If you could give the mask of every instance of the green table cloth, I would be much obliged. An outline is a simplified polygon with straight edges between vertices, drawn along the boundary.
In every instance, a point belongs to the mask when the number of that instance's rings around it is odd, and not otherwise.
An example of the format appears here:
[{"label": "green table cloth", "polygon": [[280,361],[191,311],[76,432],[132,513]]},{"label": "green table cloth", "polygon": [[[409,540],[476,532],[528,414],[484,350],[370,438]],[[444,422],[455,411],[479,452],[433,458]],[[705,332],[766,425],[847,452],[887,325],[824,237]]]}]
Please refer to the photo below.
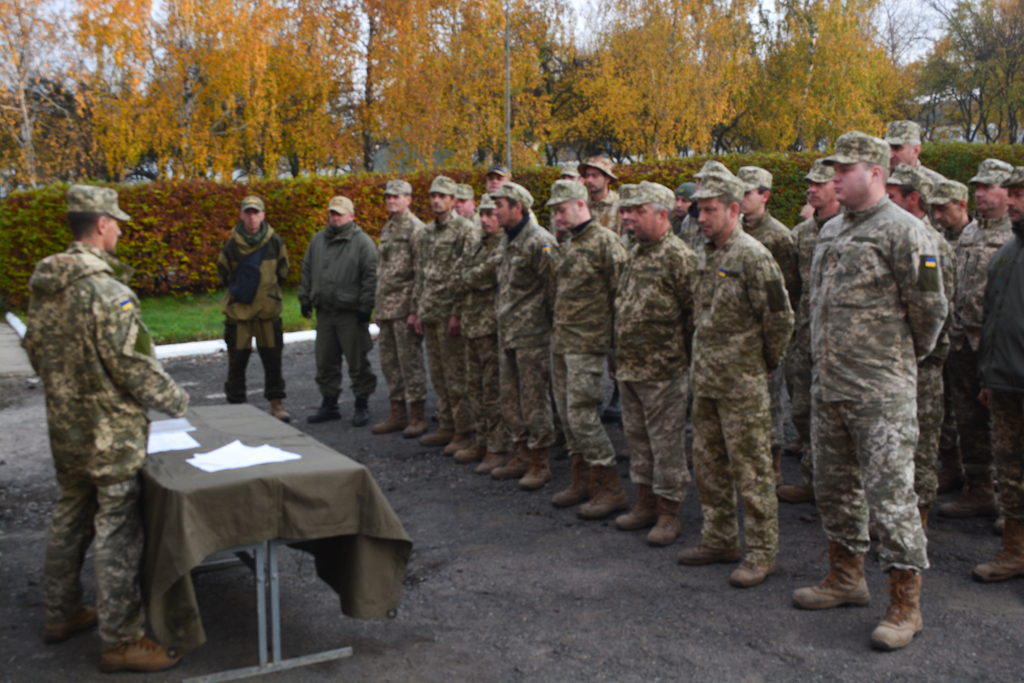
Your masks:
[{"label": "green table cloth", "polygon": [[[148,455],[142,471],[146,548],[141,579],[153,631],[162,644],[188,652],[206,641],[189,571],[209,555],[223,549],[275,539],[302,539],[292,546],[313,554],[318,575],[339,594],[342,613],[357,619],[382,619],[395,616],[412,543],[367,469],[294,428],[249,405],[192,407],[186,416],[196,430],[189,433],[201,446],[197,449]],[[197,452],[206,453],[236,440],[253,447],[268,444],[299,455],[301,459],[209,473],[185,462]]]}]

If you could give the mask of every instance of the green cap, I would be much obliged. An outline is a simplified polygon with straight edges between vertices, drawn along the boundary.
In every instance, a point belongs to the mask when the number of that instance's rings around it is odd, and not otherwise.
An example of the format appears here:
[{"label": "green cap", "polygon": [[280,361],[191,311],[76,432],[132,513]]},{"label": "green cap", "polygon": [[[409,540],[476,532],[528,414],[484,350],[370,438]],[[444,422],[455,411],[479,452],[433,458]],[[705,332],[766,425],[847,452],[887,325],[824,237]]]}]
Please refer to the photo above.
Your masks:
[{"label": "green cap", "polygon": [[386,195],[392,195],[396,196],[401,195],[412,195],[412,188],[411,184],[404,180],[398,179],[394,179],[387,182],[384,193]]},{"label": "green cap", "polygon": [[695,174],[696,178],[701,179],[706,175],[710,173],[727,174],[731,175],[731,171],[723,164],[716,160],[708,160],[703,166],[699,172]]},{"label": "green cap", "polygon": [[438,193],[456,197],[457,185],[454,180],[449,177],[442,175],[440,175],[434,178],[429,189],[429,193]]},{"label": "green cap", "polygon": [[773,177],[771,173],[762,168],[753,166],[745,166],[738,169],[736,176],[748,186],[748,190],[764,187],[771,189]]},{"label": "green cap", "polygon": [[344,196],[335,196],[329,201],[328,210],[339,214],[354,213],[354,206],[352,201],[348,198]]},{"label": "green cap", "polygon": [[921,197],[927,199],[932,193],[934,185],[931,179],[919,170],[901,162],[891,173],[887,181],[888,185],[910,186],[921,195]]},{"label": "green cap", "polygon": [[1014,168],[1009,178],[1001,183],[1001,186],[1005,188],[1015,188],[1024,186],[1024,166],[1019,166]]},{"label": "green cap", "polygon": [[746,184],[731,173],[707,173],[702,179],[700,188],[693,196],[693,200],[719,197],[729,195],[741,200],[746,190]]},{"label": "green cap", "polygon": [[927,197],[927,202],[932,205],[941,205],[955,201],[967,201],[969,191],[966,185],[954,180],[944,179],[936,185],[931,194]]},{"label": "green cap", "polygon": [[259,211],[265,211],[265,206],[263,201],[260,197],[253,195],[244,197],[241,203],[240,210],[244,211],[248,209],[255,209]]},{"label": "green cap", "polygon": [[894,146],[900,146],[909,142],[915,142],[920,143],[922,139],[922,134],[921,127],[916,122],[908,120],[901,120],[888,123],[885,142]]},{"label": "green cap", "polygon": [[522,204],[526,208],[532,207],[534,200],[531,194],[522,186],[513,182],[507,182],[489,195],[494,199],[503,197]]},{"label": "green cap", "polygon": [[471,185],[465,184],[456,184],[455,198],[461,200],[471,200],[475,198],[475,193]]},{"label": "green cap", "polygon": [[835,150],[832,155],[823,159],[823,163],[830,165],[838,163],[847,164],[862,162],[888,167],[891,155],[889,144],[882,139],[856,131],[852,131],[844,134],[836,141]]},{"label": "green cap", "polygon": [[68,213],[85,212],[103,214],[121,221],[131,221],[130,217],[118,207],[118,193],[110,188],[85,185],[74,185],[66,192],[66,209]]},{"label": "green cap", "polygon": [[588,197],[588,193],[585,186],[575,181],[567,180],[558,180],[552,183],[550,197],[545,206],[554,206],[566,201],[577,200],[587,201]]},{"label": "green cap", "polygon": [[482,193],[477,207],[479,211],[488,210],[492,210],[496,208],[496,204],[488,193]]},{"label": "green cap", "polygon": [[834,178],[834,168],[824,163],[823,159],[817,159],[814,163],[804,179],[811,182],[824,183]]},{"label": "green cap", "polygon": [[[685,182],[678,186],[675,191],[675,196],[682,196],[691,201],[693,195],[696,190],[696,184],[692,182]],[[621,196],[621,189],[620,194]]]},{"label": "green cap", "polygon": [[1007,180],[1012,174],[1014,169],[1012,165],[1004,161],[989,158],[983,161],[979,166],[977,174],[969,180],[970,184],[1000,184]]}]

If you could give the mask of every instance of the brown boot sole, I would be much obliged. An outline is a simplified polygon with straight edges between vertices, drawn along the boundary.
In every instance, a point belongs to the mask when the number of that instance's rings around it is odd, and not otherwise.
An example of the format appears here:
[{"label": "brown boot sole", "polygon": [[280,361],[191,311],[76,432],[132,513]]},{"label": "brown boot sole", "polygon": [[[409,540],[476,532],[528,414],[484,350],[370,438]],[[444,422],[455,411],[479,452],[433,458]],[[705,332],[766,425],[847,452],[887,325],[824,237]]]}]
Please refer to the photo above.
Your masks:
[{"label": "brown boot sole", "polygon": [[582,505],[577,511],[577,517],[586,520],[600,520],[605,518],[616,512],[629,509],[629,501],[623,497],[622,502],[606,503],[597,506],[590,503]]},{"label": "brown boot sole", "polygon": [[551,500],[552,505],[561,508],[570,507],[584,502],[589,499],[589,489],[564,489],[553,496]]},{"label": "brown boot sole", "polygon": [[741,553],[739,549],[709,549],[700,547],[681,551],[677,559],[678,563],[690,566],[697,566],[715,563],[732,563],[741,561]]},{"label": "brown boot sole", "polygon": [[649,516],[634,516],[631,514],[623,515],[615,519],[615,527],[621,531],[633,531],[651,528],[656,525],[658,518],[657,512]]}]

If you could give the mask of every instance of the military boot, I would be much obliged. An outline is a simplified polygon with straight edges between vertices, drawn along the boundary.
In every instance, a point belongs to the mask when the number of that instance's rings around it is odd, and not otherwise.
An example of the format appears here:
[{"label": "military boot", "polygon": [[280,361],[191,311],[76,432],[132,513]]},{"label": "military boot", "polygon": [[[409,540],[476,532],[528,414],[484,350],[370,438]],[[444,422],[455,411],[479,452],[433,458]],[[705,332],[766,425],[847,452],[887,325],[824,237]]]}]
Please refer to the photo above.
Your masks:
[{"label": "military boot", "polygon": [[457,451],[454,456],[455,462],[464,463],[481,461],[487,453],[485,447],[479,444],[473,444],[468,448]]},{"label": "military boot", "polygon": [[791,503],[797,503],[814,502],[814,497],[813,492],[802,485],[783,485],[776,488],[777,496],[780,501]]},{"label": "military boot", "polygon": [[769,565],[758,564],[748,560],[744,560],[731,574],[729,580],[730,585],[737,588],[744,588],[753,587],[763,583],[767,576],[775,571],[775,567],[774,563]]},{"label": "military boot", "polygon": [[307,422],[313,424],[336,420],[340,420],[341,416],[338,404],[338,397],[325,397],[317,412],[307,417]]},{"label": "military boot", "polygon": [[795,606],[807,609],[824,609],[842,605],[867,605],[869,601],[869,593],[864,573],[864,557],[851,554],[845,547],[835,541],[829,541],[828,548],[830,567],[830,573],[816,586],[798,589],[792,594]]},{"label": "military boot", "polygon": [[986,582],[1002,581],[1020,575],[1024,575],[1024,523],[1018,520],[1006,519],[1001,542],[1002,550],[992,562],[979,565],[973,569],[973,576],[977,581]]},{"label": "military boot", "polygon": [[772,464],[776,487],[781,486],[784,482],[781,468],[782,448],[779,446],[771,445]]},{"label": "military boot", "polygon": [[616,383],[613,389],[613,394],[608,404],[600,416],[601,421],[607,423],[612,423],[621,421],[622,412],[621,405],[621,399],[618,384]]},{"label": "military boot", "polygon": [[504,465],[509,459],[508,453],[497,453],[487,452],[480,463],[473,472],[480,474],[489,474],[495,469]]},{"label": "military boot", "polygon": [[938,484],[937,493],[941,494],[950,491],[961,489],[964,485],[964,476],[960,454],[957,449],[940,449],[939,456],[940,467],[937,475],[938,479]]},{"label": "military boot", "polygon": [[657,497],[657,507],[658,515],[656,523],[647,536],[647,543],[652,546],[665,546],[674,542],[681,531],[681,523],[679,519],[679,513],[680,503],[661,497]]},{"label": "military boot", "polygon": [[419,441],[421,445],[431,447],[448,446],[456,436],[453,430],[438,428],[435,432],[422,436]]},{"label": "military boot", "polygon": [[526,442],[515,442],[513,445],[513,458],[505,464],[491,470],[491,476],[496,479],[520,479],[527,473],[529,466],[529,450],[526,445]]},{"label": "military boot", "polygon": [[725,563],[739,562],[741,558],[740,548],[724,549],[712,548],[701,545],[692,548],[688,548],[681,551],[677,557],[678,564],[688,565],[701,565],[720,562]]},{"label": "military boot", "polygon": [[391,412],[388,418],[384,422],[374,425],[372,429],[373,433],[378,435],[391,433],[395,431],[403,430],[409,423],[405,401],[391,401]]},{"label": "military boot", "polygon": [[369,423],[368,400],[365,398],[356,398],[354,408],[354,412],[351,424],[356,427],[362,427]]},{"label": "military boot", "polygon": [[941,516],[953,518],[965,518],[978,516],[997,517],[999,512],[995,494],[993,477],[990,472],[983,475],[967,475],[964,488],[958,500],[940,505],[938,510]]},{"label": "military boot", "polygon": [[618,470],[614,467],[591,466],[591,480],[590,501],[580,506],[577,511],[577,517],[582,519],[593,520],[601,519],[617,511],[628,509],[629,502],[621,483],[621,479]]},{"label": "military boot", "polygon": [[573,453],[571,461],[571,479],[568,486],[554,495],[550,501],[557,507],[567,507],[581,503],[589,498],[590,478],[590,467],[582,455],[578,453]]},{"label": "military boot", "polygon": [[121,670],[143,671],[148,672],[164,670],[173,666],[180,660],[180,656],[175,650],[167,651],[161,645],[144,637],[133,643],[123,643],[101,654],[100,669],[106,673]]},{"label": "military boot", "polygon": [[78,613],[69,620],[64,622],[47,622],[44,627],[44,642],[53,644],[62,642],[78,631],[89,629],[97,624],[97,611],[93,608],[81,608]]},{"label": "military boot", "polygon": [[620,530],[629,531],[647,528],[655,525],[659,519],[659,499],[655,496],[651,485],[640,484],[636,486],[636,502],[634,508],[628,513],[615,518],[615,526]]},{"label": "military boot", "polygon": [[290,414],[283,408],[282,399],[274,399],[270,401],[271,415],[275,418],[287,423],[290,422],[291,418]]},{"label": "military boot", "polygon": [[425,417],[425,401],[415,401],[410,404],[410,416],[408,425],[403,430],[403,438],[415,438],[420,437],[426,433],[428,426]]},{"label": "military boot", "polygon": [[473,439],[471,433],[457,433],[445,447],[444,452],[450,454],[454,454],[460,451],[471,448],[473,444]]},{"label": "military boot", "polygon": [[920,574],[912,570],[890,569],[889,576],[890,605],[883,620],[875,629],[871,637],[872,645],[876,648],[889,651],[901,648],[909,644],[918,631],[922,631],[923,625],[920,609],[920,592],[922,581]]},{"label": "military boot", "polygon": [[528,464],[528,469],[524,476],[518,481],[520,489],[529,490],[535,490],[540,488],[552,477],[549,462],[549,448],[529,449]]}]

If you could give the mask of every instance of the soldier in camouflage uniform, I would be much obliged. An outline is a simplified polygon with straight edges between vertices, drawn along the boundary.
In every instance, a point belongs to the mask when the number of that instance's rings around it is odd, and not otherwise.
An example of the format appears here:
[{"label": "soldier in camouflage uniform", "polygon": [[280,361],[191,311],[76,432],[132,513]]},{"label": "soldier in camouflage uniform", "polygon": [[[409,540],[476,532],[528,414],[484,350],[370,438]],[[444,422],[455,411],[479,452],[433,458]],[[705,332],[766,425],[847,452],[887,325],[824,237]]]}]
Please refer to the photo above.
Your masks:
[{"label": "soldier in camouflage uniform", "polygon": [[[915,473],[914,486],[922,523],[926,527],[930,507],[935,502],[938,484],[936,468],[940,438],[944,422],[944,407],[943,366],[949,351],[948,331],[952,321],[951,309],[934,350],[923,360],[918,363],[917,382],[917,415],[919,434],[914,457]],[[890,200],[922,222],[939,252],[944,294],[948,301],[953,301],[955,294],[955,275],[953,250],[946,240],[932,225],[925,211],[926,200],[933,188],[930,178],[921,171],[901,163],[888,177],[886,188]]]},{"label": "soldier in camouflage uniform", "polygon": [[922,133],[919,123],[907,120],[888,122],[885,140],[890,147],[890,170],[894,170],[901,162],[921,172],[931,181],[933,186],[945,179],[942,175],[924,166],[919,160],[922,147]]},{"label": "soldier in camouflage uniform", "polygon": [[811,416],[811,351],[810,347],[809,282],[811,265],[818,235],[822,226],[840,211],[840,206],[835,196],[832,167],[824,164],[820,159],[815,161],[805,178],[809,182],[808,201],[815,214],[795,227],[792,234],[796,245],[797,279],[788,291],[792,299],[797,300],[794,332],[785,360],[785,376],[791,403],[791,418],[799,436],[802,481],[798,484],[778,486],[777,493],[780,500],[794,504],[813,501],[813,461],[810,432]]},{"label": "soldier in camouflage uniform", "polygon": [[[769,250],[782,272],[792,308],[797,309],[799,294],[796,289],[799,278],[796,245],[789,228],[773,217],[767,207],[771,192],[773,175],[763,168],[747,166],[739,169],[736,176],[748,186],[741,203],[743,230],[755,238]],[[782,407],[782,392],[785,375],[784,367],[780,367],[769,377],[769,392],[772,423],[771,446],[773,467],[777,486],[782,484],[781,455],[785,437],[784,430],[785,417]]]},{"label": "soldier in camouflage uniform", "polygon": [[454,210],[456,183],[444,175],[435,177],[430,188],[430,203],[436,218],[425,227],[419,259],[417,259],[414,297],[418,311],[410,316],[407,322],[425,337],[431,379],[438,397],[439,429],[420,438],[420,444],[427,446],[445,446],[445,452],[453,453],[472,446],[473,415],[465,394],[465,353],[460,320],[460,300],[449,287],[451,276],[473,229],[472,223],[458,215]]},{"label": "soldier in camouflage uniform", "polygon": [[483,194],[479,205],[480,231],[474,230],[452,275],[451,287],[454,294],[462,300],[461,334],[465,340],[466,356],[467,394],[474,409],[476,444],[455,453],[456,462],[483,461],[475,470],[479,473],[489,473],[507,461],[511,443],[510,435],[502,414],[499,387],[499,355],[495,301],[497,286],[496,264],[494,258],[503,233],[494,214],[495,204],[488,194]]},{"label": "soldier in camouflage uniform", "polygon": [[696,184],[692,182],[687,182],[678,186],[675,191],[674,197],[673,210],[671,218],[671,225],[673,233],[678,237],[682,237],[683,229],[683,224],[686,218],[691,215],[691,211],[697,211],[696,203],[691,199],[697,188]]},{"label": "soldier in camouflage uniform", "polygon": [[471,185],[465,184],[457,184],[455,196],[455,210],[458,215],[472,222],[474,227],[478,233],[481,229],[481,225],[480,218],[475,199],[474,189]]},{"label": "soldier in camouflage uniform", "polygon": [[568,487],[554,495],[551,502],[560,508],[575,505],[591,498],[590,502],[580,507],[576,515],[584,519],[600,519],[628,505],[615,464],[615,452],[598,416],[601,399],[601,383],[608,350],[612,340],[614,295],[626,253],[619,237],[596,222],[587,208],[587,190],[573,181],[556,181],[552,186],[549,205],[559,228],[569,228],[570,238],[563,244],[557,269],[551,354],[551,372],[555,400],[571,458],[571,480]]},{"label": "soldier in camouflage uniform", "polygon": [[[39,261],[29,283],[31,293],[25,342],[30,360],[45,386],[50,445],[60,493],[51,518],[43,586],[47,621],[43,638],[56,643],[98,623],[103,645],[101,669],[159,670],[173,665],[180,658],[144,637],[145,618],[139,582],[143,545],[139,471],[146,455],[149,407],[179,417],[185,414],[189,396],[168,376],[154,356],[150,335],[141,318],[138,298],[127,285],[134,271],[113,256],[120,233],[118,222],[131,220],[118,206],[116,192],[108,188],[74,185],[67,191],[67,217],[74,241],[67,251]],[[94,538],[98,610],[83,607],[80,574],[87,549]]]},{"label": "soldier in camouflage uniform", "polygon": [[[680,221],[677,234],[695,253],[699,253],[706,241],[698,223],[698,211],[696,203],[692,203],[689,214]],[[696,180],[694,184],[695,191],[700,189],[701,180],[706,174],[713,173],[727,174],[731,173],[722,163],[716,160],[710,160],[705,162],[700,171],[694,175]]]},{"label": "soldier in camouflage uniform", "polygon": [[780,269],[767,249],[739,227],[740,199],[747,185],[731,174],[709,173],[702,178],[701,187],[694,196],[700,206],[700,224],[707,241],[697,256],[694,314],[695,322],[691,376],[693,395],[694,472],[704,517],[701,545],[680,552],[679,563],[692,564],[740,561],[736,490],[743,499],[746,539],[745,558],[729,578],[734,587],[758,586],[775,568],[778,539],[778,508],[771,463],[768,376],[781,362],[792,332],[793,314]]},{"label": "soldier in camouflage uniform", "polygon": [[1008,213],[1008,193],[1000,184],[1010,177],[1013,167],[1005,162],[988,158],[980,164],[977,174],[970,181],[976,188],[976,205],[981,218],[963,229],[956,246],[958,286],[955,299],[948,360],[952,382],[952,400],[960,441],[965,479],[965,485],[958,500],[938,506],[940,515],[957,518],[977,516],[997,517],[998,509],[994,489],[990,410],[977,400],[981,389],[978,379],[978,351],[983,323],[983,304],[989,261],[1001,246],[1013,238],[1011,222]]},{"label": "soldier in camouflage uniform", "polygon": [[418,438],[426,432],[425,403],[427,391],[422,348],[423,336],[407,323],[407,318],[418,310],[415,294],[416,269],[420,254],[425,226],[410,210],[412,187],[406,180],[389,180],[383,194],[389,217],[380,232],[378,247],[379,254],[375,300],[375,319],[379,327],[380,361],[388,386],[391,413],[387,420],[372,427],[375,434],[384,434],[402,430],[404,438]]},{"label": "soldier in camouflage uniform", "polygon": [[495,304],[501,353],[499,358],[502,411],[513,438],[513,459],[505,465],[492,470],[491,475],[498,479],[519,478],[519,487],[530,490],[537,489],[550,479],[549,450],[555,438],[552,420],[550,368],[550,348],[555,288],[555,257],[559,249],[551,234],[532,221],[529,211],[534,199],[526,189],[515,183],[505,183],[491,195],[496,204],[495,214],[504,230],[496,255],[498,290]]},{"label": "soldier in camouflage uniform", "polygon": [[697,256],[672,232],[669,217],[673,192],[662,185],[642,181],[635,196],[620,199],[620,211],[627,205],[634,209],[636,240],[622,274],[615,300],[615,334],[618,375],[623,401],[623,427],[629,444],[631,477],[637,493],[634,510],[615,519],[617,529],[632,530],[654,526],[646,538],[649,544],[658,546],[673,543],[681,529],[678,512],[690,479],[684,452],[685,432],[685,400],[693,325],[693,280]]},{"label": "soldier in camouflage uniform", "polygon": [[834,187],[845,212],[826,223],[819,234],[809,280],[812,354],[812,440],[815,498],[829,544],[830,574],[819,585],[797,590],[793,597],[797,607],[820,609],[845,604],[866,604],[869,596],[862,563],[870,545],[868,530],[869,515],[874,515],[881,537],[879,555],[883,570],[888,572],[891,600],[886,616],[872,634],[872,644],[881,649],[903,648],[922,627],[919,604],[921,572],[928,567],[926,540],[913,487],[913,457],[918,435],[916,389],[917,363],[932,353],[948,313],[942,286],[940,254],[919,220],[894,205],[884,193],[890,151],[886,141],[854,131],[839,137],[833,154],[824,161],[835,168]]}]

